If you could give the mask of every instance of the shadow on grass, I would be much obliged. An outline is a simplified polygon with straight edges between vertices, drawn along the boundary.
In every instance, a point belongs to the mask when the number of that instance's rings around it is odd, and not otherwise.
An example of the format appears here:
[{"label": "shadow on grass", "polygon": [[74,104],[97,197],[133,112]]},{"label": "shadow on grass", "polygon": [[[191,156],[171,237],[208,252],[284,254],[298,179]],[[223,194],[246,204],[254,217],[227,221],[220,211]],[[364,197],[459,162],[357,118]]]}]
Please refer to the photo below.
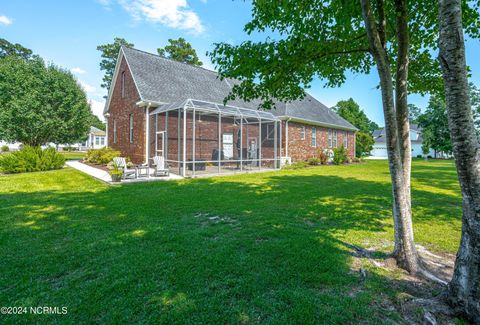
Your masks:
[{"label": "shadow on grass", "polygon": [[[187,319],[192,322],[247,322],[297,323],[312,322],[346,323],[360,321],[377,322],[398,317],[395,311],[382,308],[381,301],[386,295],[392,298],[396,295],[380,274],[365,282],[351,267],[352,243],[362,243],[370,236],[391,234],[391,190],[389,185],[333,176],[301,176],[273,174],[261,181],[250,178],[240,181],[233,178],[207,179],[179,182],[135,184],[111,187],[95,192],[77,192],[51,191],[2,194],[0,237],[4,250],[0,265],[0,301],[5,305],[52,305],[69,307],[69,315],[44,318],[65,322],[107,322],[181,322]],[[417,203],[430,210],[432,218],[438,217],[429,192],[415,191]],[[449,195],[435,195],[434,201],[453,200]]]}]

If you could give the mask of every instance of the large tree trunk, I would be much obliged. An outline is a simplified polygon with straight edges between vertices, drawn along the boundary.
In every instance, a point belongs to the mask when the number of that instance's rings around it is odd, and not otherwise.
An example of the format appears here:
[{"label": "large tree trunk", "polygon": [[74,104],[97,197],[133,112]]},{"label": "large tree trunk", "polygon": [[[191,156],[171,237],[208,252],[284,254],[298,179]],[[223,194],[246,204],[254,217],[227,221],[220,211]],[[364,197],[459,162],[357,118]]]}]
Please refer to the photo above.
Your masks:
[{"label": "large tree trunk", "polygon": [[[396,24],[397,55],[396,70],[396,85],[395,89],[396,119],[398,134],[400,157],[402,164],[406,196],[411,216],[411,191],[410,187],[411,171],[411,148],[410,133],[409,112],[407,98],[408,90],[408,86],[409,44],[408,21],[407,0],[395,0]],[[401,248],[396,241],[394,255],[403,258]],[[410,237],[413,238],[413,230],[410,216],[405,232],[411,232]]]},{"label": "large tree trunk", "polygon": [[[395,257],[399,265],[411,273],[417,273],[419,270],[418,259],[413,237],[410,203],[410,198],[407,194],[407,187],[399,145],[397,120],[396,117],[393,92],[394,93],[393,83],[388,56],[382,43],[382,39],[371,8],[370,0],[360,0],[371,52],[376,62],[379,75],[384,113],[386,134],[386,142],[390,172],[392,183],[394,228],[395,236]],[[384,18],[384,14],[380,11],[379,16]],[[381,21],[380,26],[384,25]],[[382,8],[382,5],[376,8]]]},{"label": "large tree trunk", "polygon": [[439,45],[440,51],[439,58],[443,71],[448,119],[459,181],[463,199],[462,232],[460,246],[455,263],[454,274],[447,291],[447,299],[451,306],[475,323],[480,323],[480,187],[479,145],[475,132],[471,110],[467,77],[461,10],[461,0],[439,0],[439,26],[440,32]]}]

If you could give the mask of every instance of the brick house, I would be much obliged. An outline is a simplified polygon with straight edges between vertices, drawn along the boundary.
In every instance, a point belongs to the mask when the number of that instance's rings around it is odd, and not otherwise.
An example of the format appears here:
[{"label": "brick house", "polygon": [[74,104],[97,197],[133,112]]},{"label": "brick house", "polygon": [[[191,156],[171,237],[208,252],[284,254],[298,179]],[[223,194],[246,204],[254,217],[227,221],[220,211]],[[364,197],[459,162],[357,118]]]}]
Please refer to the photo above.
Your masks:
[{"label": "brick house", "polygon": [[123,46],[119,54],[115,71],[104,111],[107,122],[107,145],[121,151],[122,155],[128,157],[135,163],[150,163],[153,156],[163,155],[172,171],[185,176],[192,176],[214,170],[223,171],[278,168],[281,162],[288,160],[295,161],[304,160],[317,155],[319,150],[343,145],[351,158],[355,153],[355,133],[357,129],[330,109],[308,94],[303,100],[277,104],[276,109],[269,111],[258,110],[259,101],[246,102],[239,100],[230,101],[224,106],[223,100],[237,81],[229,79],[220,80],[216,72],[163,58],[159,56]]}]

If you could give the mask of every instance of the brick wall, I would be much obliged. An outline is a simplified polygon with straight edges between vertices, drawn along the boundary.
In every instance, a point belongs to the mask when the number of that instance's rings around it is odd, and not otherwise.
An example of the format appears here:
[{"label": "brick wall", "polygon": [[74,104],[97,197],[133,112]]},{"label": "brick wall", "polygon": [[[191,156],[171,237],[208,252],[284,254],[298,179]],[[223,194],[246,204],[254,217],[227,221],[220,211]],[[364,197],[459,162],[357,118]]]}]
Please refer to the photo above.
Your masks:
[{"label": "brick wall", "polygon": [[[121,151],[122,156],[129,157],[135,163],[143,163],[145,155],[144,147],[145,137],[145,108],[139,108],[136,104],[140,99],[127,65],[123,57],[120,63],[120,68],[117,80],[113,87],[109,109],[110,116],[108,119],[108,145],[117,150]],[[130,115],[133,115],[133,142],[130,142],[129,135]],[[124,95],[122,98],[122,72],[124,72],[125,80]],[[116,141],[114,141],[114,120],[116,125]]]},{"label": "brick wall", "polygon": [[[321,149],[329,148],[328,135],[330,129],[318,126],[314,126],[295,122],[288,122],[288,154],[292,159],[294,161],[307,160],[307,159],[318,155],[318,150]],[[347,152],[349,157],[353,158],[355,155],[355,134],[351,131],[347,131]],[[340,147],[344,142],[345,130],[337,130],[337,147]],[[283,122],[283,132],[282,155],[285,155],[286,131],[286,122]],[[316,128],[316,146],[312,146],[312,136],[314,127]],[[305,129],[305,136],[303,141],[301,135],[303,126]],[[332,129],[332,141],[334,134]]]},{"label": "brick wall", "polygon": [[[143,163],[145,159],[145,108],[138,107],[136,103],[140,100],[139,95],[125,60],[121,59],[119,73],[112,92],[109,110],[110,116],[108,120],[108,146],[121,151],[122,156],[128,157],[135,163]],[[304,160],[317,155],[318,149],[328,148],[328,129],[316,125],[317,135],[317,147],[312,146],[312,132],[313,126],[289,121],[288,126],[289,139],[288,154],[293,161]],[[201,123],[197,115],[196,120],[196,159],[211,160],[213,151],[218,148],[218,116],[201,116]],[[168,120],[167,159],[178,160],[178,149],[182,155],[182,140],[179,149],[177,134],[178,122],[177,111],[171,111]],[[234,125],[233,119],[223,118],[221,133],[233,133],[234,155],[238,156],[237,146],[239,125]],[[257,125],[244,125],[243,136],[243,155],[246,159],[246,149],[248,145],[248,141],[254,138],[258,141],[259,131]],[[273,158],[273,140],[267,140],[267,125],[262,125],[262,154],[264,159]],[[192,159],[192,148],[192,115],[190,112],[187,116],[187,159]],[[155,148],[156,116],[150,115],[150,157],[156,155]],[[354,157],[354,145],[355,137],[354,132],[348,131],[347,153],[350,157]],[[158,115],[158,131],[166,130],[166,113]],[[282,122],[282,155],[285,155],[286,123]],[[337,137],[337,145],[342,146],[344,137],[344,130],[338,130]],[[130,118],[131,114],[133,118],[133,142],[130,142],[129,134]],[[125,75],[124,96],[122,96],[122,71]],[[305,140],[301,139],[301,127],[305,125]],[[180,134],[183,138],[183,120],[181,120]],[[114,141],[114,120],[116,125],[116,141]]]}]

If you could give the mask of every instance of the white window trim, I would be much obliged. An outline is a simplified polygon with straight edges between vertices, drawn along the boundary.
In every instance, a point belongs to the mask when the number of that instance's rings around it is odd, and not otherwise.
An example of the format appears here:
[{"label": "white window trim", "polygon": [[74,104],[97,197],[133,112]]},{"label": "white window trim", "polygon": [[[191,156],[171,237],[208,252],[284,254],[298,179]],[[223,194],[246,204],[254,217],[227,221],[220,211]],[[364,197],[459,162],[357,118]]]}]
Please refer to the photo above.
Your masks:
[{"label": "white window trim", "polygon": [[312,139],[311,146],[313,147],[317,147],[317,131],[316,127],[312,127]]},{"label": "white window trim", "polygon": [[300,140],[305,140],[305,137],[306,129],[304,125],[301,126],[300,135]]},{"label": "white window trim", "polygon": [[134,127],[133,114],[130,114],[129,119],[129,137],[130,143],[133,143],[133,131],[134,131],[133,129]]},{"label": "white window trim", "polygon": [[334,130],[330,129],[328,131],[328,140],[329,148],[332,148],[333,146],[333,131]]},{"label": "white window trim", "polygon": [[344,148],[347,148],[348,146],[348,131],[344,131]]},{"label": "white window trim", "polygon": [[125,71],[122,71],[121,78],[121,97],[124,98],[125,96]]},{"label": "white window trim", "polygon": [[336,129],[334,130],[333,131],[333,146],[336,148],[338,145],[338,133]]},{"label": "white window trim", "polygon": [[116,144],[117,140],[117,130],[116,121],[114,118],[113,123],[113,143]]}]

